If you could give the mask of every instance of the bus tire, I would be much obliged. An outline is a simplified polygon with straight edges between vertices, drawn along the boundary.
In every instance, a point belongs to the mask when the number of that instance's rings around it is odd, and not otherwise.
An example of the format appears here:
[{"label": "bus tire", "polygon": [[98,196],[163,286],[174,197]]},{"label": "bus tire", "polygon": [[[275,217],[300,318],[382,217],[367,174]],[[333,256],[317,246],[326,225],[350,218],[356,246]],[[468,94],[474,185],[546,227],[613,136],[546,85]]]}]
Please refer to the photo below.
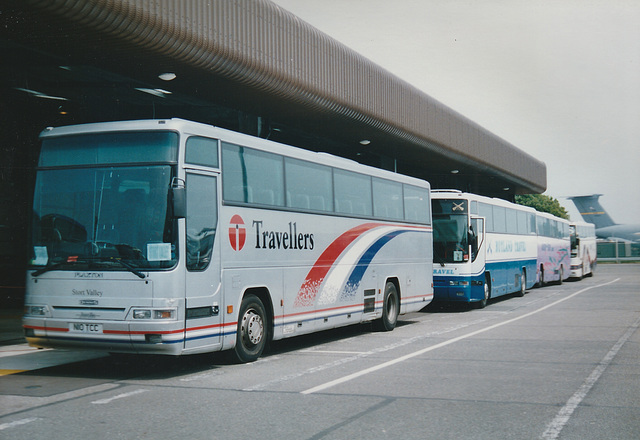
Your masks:
[{"label": "bus tire", "polygon": [[390,281],[388,281],[385,286],[382,311],[382,317],[378,320],[377,325],[378,329],[382,331],[392,331],[396,326],[399,314],[400,308],[399,294],[394,283]]},{"label": "bus tire", "polygon": [[520,275],[520,289],[516,292],[516,296],[521,297],[525,296],[526,290],[526,272],[523,270]]},{"label": "bus tire", "polygon": [[491,296],[491,289],[490,276],[487,275],[485,278],[484,287],[484,298],[480,301],[475,304],[478,309],[482,309],[486,307],[487,303]]},{"label": "bus tire", "polygon": [[267,339],[267,323],[265,307],[260,299],[253,294],[249,294],[244,297],[242,301],[238,318],[235,353],[238,360],[243,363],[252,362],[258,359],[261,355],[265,347]]}]

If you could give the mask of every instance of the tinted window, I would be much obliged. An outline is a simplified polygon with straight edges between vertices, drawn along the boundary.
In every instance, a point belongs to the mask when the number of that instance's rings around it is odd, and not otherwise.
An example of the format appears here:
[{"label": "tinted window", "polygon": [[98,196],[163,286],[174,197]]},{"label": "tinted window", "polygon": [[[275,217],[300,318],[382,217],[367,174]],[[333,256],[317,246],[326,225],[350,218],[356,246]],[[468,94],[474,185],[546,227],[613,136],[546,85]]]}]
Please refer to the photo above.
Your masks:
[{"label": "tinted window", "polygon": [[199,137],[189,137],[186,143],[185,161],[189,163],[206,166],[214,167],[218,168],[218,141],[214,139]]},{"label": "tinted window", "polygon": [[402,187],[401,183],[375,178],[373,180],[373,198],[374,216],[383,218],[398,219],[403,219],[403,210]]},{"label": "tinted window", "polygon": [[187,241],[187,255],[186,264],[188,270],[204,270],[210,263],[212,254],[217,222],[217,197],[216,178],[204,176],[195,175],[188,175],[186,184],[187,192],[187,215],[186,219]]},{"label": "tinted window", "polygon": [[223,143],[223,200],[277,206],[284,206],[284,179],[283,158],[274,154]]},{"label": "tinted window", "polygon": [[510,209],[506,209],[506,231],[511,234],[517,234],[518,232],[517,221],[517,211],[509,208]]},{"label": "tinted window", "polygon": [[485,224],[486,222],[485,228],[487,232],[494,232],[493,213],[493,209],[491,205],[484,203],[479,203],[478,211],[480,216],[486,219]]},{"label": "tinted window", "polygon": [[493,207],[494,227],[494,232],[503,233],[507,232],[506,223],[506,209],[503,207],[495,206]]},{"label": "tinted window", "polygon": [[415,187],[408,185],[404,185],[404,199],[405,219],[408,221],[414,221],[424,223],[429,223],[429,211],[430,207],[429,198],[429,190],[424,188]]},{"label": "tinted window", "polygon": [[343,170],[334,169],[335,193],[335,211],[339,213],[370,216],[372,215],[372,200],[371,177]]},{"label": "tinted window", "polygon": [[148,131],[146,132],[131,132],[97,133],[47,138],[43,139],[39,162],[41,167],[78,165],[91,165],[104,164],[177,162],[178,133],[163,131]]},{"label": "tinted window", "polygon": [[304,210],[327,211],[333,211],[333,189],[331,168],[329,167],[289,158],[285,158],[286,180],[286,206]]}]

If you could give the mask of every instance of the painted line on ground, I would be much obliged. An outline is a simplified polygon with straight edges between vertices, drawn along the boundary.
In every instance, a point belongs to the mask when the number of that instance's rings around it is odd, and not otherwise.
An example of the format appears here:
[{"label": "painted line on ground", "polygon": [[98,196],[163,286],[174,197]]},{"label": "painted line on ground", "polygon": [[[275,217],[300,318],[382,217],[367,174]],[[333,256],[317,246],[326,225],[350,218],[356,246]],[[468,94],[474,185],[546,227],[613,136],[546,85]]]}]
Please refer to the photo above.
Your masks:
[{"label": "painted line on ground", "polygon": [[369,368],[360,371],[306,390],[302,391],[301,394],[311,394],[326,390],[335,386],[405,361],[429,352],[452,344],[503,326],[520,320],[536,314],[570,299],[578,295],[595,288],[600,288],[615,283],[621,279],[617,278],[609,282],[585,288],[578,291],[564,298],[560,299],[538,309],[520,316],[486,327],[434,345]]},{"label": "painted line on ground", "polygon": [[0,406],[0,418],[10,414],[35,408],[50,404],[78,398],[92,394],[104,392],[121,386],[113,383],[106,383],[80,389],[45,397],[39,396],[12,395],[6,394],[1,396],[2,402]]},{"label": "painted line on ground", "polygon": [[[300,371],[276,378],[266,382],[242,389],[244,391],[255,391],[262,390],[268,387],[303,377],[303,376],[316,373],[343,365],[369,356],[378,354],[393,350],[428,338],[441,336],[441,335],[479,324],[488,320],[490,318],[484,317],[483,318],[461,324],[442,330],[435,331],[415,336],[365,352],[345,357],[323,364],[314,366],[306,370]],[[244,364],[251,365],[256,363]]]},{"label": "painted line on ground", "polygon": [[25,343],[23,344],[19,344],[0,347],[0,358],[8,357],[40,352],[50,351],[53,349],[41,349],[34,347],[29,346],[29,345]]},{"label": "painted line on ground", "polygon": [[3,376],[20,373],[25,371],[29,371],[30,370],[11,369],[0,369],[0,377]]},{"label": "painted line on ground", "polygon": [[144,389],[139,389],[127,393],[123,393],[112,397],[98,400],[91,402],[93,404],[107,404],[112,402],[112,401],[124,398],[143,393],[148,391],[150,390]]},{"label": "painted line on ground", "polygon": [[29,423],[40,419],[36,417],[32,417],[34,418],[30,418],[22,419],[11,422],[0,424],[0,431]]},{"label": "painted line on ground", "polygon": [[308,353],[315,354],[313,353],[324,354],[363,354],[367,352],[357,351],[343,351],[335,350],[337,351],[327,350],[319,350],[309,349],[307,350],[303,350],[300,352],[304,353]]},{"label": "painted line on ground", "polygon": [[640,318],[638,318],[634,324],[632,324],[611,349],[574,394],[560,410],[540,438],[547,440],[553,440],[557,439],[560,433],[569,420],[574,411],[580,404],[608,367],[624,344],[640,326]]}]

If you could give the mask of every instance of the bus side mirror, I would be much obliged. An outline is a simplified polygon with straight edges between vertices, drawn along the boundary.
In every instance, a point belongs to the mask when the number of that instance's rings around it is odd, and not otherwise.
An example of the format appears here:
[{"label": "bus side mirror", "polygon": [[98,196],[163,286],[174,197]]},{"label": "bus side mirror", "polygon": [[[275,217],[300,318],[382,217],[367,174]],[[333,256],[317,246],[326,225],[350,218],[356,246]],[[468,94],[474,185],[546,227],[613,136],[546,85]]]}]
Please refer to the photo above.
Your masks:
[{"label": "bus side mirror", "polygon": [[171,188],[171,198],[173,214],[174,218],[186,218],[186,188],[183,180],[174,178]]}]

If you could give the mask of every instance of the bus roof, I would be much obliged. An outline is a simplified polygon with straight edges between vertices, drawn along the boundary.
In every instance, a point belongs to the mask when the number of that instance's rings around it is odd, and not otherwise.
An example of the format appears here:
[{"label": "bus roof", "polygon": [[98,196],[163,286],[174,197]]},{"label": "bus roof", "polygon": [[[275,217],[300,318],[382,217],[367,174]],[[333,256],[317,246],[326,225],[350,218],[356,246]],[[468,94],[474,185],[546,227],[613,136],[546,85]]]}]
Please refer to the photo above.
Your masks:
[{"label": "bus roof", "polygon": [[444,189],[445,190],[437,189],[431,191],[432,199],[462,198],[477,201],[494,205],[516,209],[536,213],[535,209],[530,207],[513,203],[503,199],[488,197],[476,194],[464,192],[458,190]]},{"label": "bus roof", "polygon": [[359,171],[373,176],[423,187],[430,188],[429,182],[420,179],[359,163],[353,160],[336,156],[323,152],[316,152],[241,133],[207,124],[176,118],[170,119],[157,119],[118,121],[82,124],[57,127],[48,127],[41,132],[40,138],[92,133],[146,130],[171,130],[191,135],[210,136],[225,142],[235,143],[252,148],[281,155],[305,160],[346,170]]}]

